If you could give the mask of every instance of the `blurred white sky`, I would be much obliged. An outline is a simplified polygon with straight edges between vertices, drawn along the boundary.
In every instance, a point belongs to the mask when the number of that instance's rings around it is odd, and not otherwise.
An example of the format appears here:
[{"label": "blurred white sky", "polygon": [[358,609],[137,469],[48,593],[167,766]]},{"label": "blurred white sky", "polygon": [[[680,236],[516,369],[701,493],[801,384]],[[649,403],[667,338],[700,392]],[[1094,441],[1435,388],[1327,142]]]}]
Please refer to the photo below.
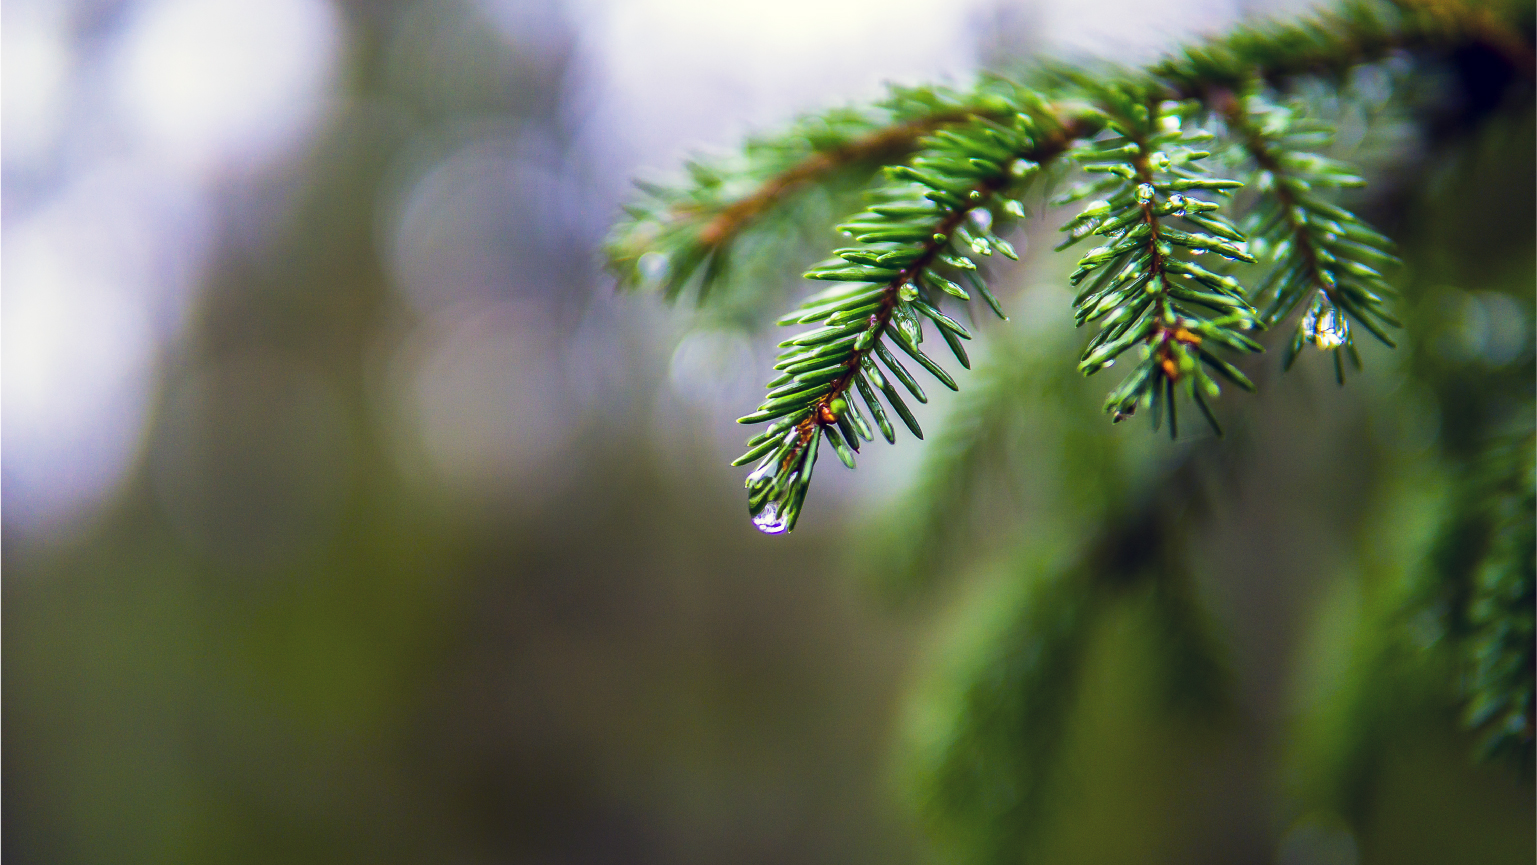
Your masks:
[{"label": "blurred white sky", "polygon": [[[133,0],[117,5],[89,0],[7,0],[3,8],[3,370],[4,508],[10,527],[44,534],[76,523],[113,492],[140,451],[160,356],[180,330],[234,187],[259,177],[312,138],[335,100],[345,21],[328,0]],[[576,37],[577,57],[566,85],[567,113],[605,195],[617,196],[636,166],[670,167],[681,152],[700,145],[730,146],[745,130],[769,127],[794,112],[871,97],[884,81],[966,80],[975,64],[978,28],[1013,7],[1016,20],[1038,25],[1037,43],[1140,60],[1181,33],[1220,27],[1238,13],[1234,0],[1196,0],[1178,5],[1112,0],[1035,4],[970,0],[779,0],[769,3],[716,0],[574,0],[563,14]],[[526,47],[549,40],[551,17],[533,0],[481,0],[478,4],[505,42]],[[407,271],[435,255],[427,248],[417,260],[396,263]]]},{"label": "blurred white sky", "polygon": [[340,20],[326,0],[264,0],[258,3],[205,0],[144,0],[113,10],[101,4],[55,0],[7,0],[3,10],[3,272],[4,507],[10,526],[44,530],[91,507],[115,487],[139,450],[159,352],[180,328],[216,226],[217,188],[257,173],[300,143],[321,114],[340,42]]},{"label": "blurred white sky", "polygon": [[628,172],[638,156],[644,164],[667,166],[686,146],[729,147],[751,129],[771,128],[795,112],[879,97],[885,82],[911,84],[941,81],[966,82],[976,66],[978,41],[1000,36],[986,31],[1000,21],[1023,29],[1016,35],[1054,51],[1089,52],[1127,62],[1149,59],[1179,36],[1221,27],[1238,15],[1239,0],[1188,0],[1175,4],[1128,0],[781,0],[769,3],[734,0],[576,0],[571,19],[579,28],[580,47],[599,78],[574,100],[575,108],[595,113],[590,145],[613,154],[607,162]]}]

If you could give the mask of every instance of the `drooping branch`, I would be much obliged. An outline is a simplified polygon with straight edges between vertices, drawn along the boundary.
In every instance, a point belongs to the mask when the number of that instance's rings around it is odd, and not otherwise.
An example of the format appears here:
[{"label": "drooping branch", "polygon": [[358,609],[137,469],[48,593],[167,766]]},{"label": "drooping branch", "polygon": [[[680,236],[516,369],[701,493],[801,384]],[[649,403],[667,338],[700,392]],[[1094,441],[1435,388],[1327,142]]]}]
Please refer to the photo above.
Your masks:
[{"label": "drooping branch", "polygon": [[1307,342],[1334,352],[1336,377],[1343,385],[1345,355],[1359,370],[1360,360],[1349,325],[1354,320],[1390,348],[1395,345],[1385,328],[1401,326],[1388,310],[1383,296],[1392,292],[1378,268],[1397,265],[1390,241],[1349,212],[1322,199],[1320,193],[1332,189],[1361,187],[1366,183],[1350,167],[1301,148],[1328,142],[1333,132],[1321,124],[1305,122],[1286,109],[1268,104],[1257,92],[1241,98],[1229,91],[1215,90],[1211,102],[1256,167],[1255,186],[1263,196],[1251,217],[1258,239],[1275,263],[1254,297],[1271,299],[1264,316],[1267,326],[1279,323],[1304,301],[1312,299],[1282,360],[1287,369]]},{"label": "drooping branch", "polygon": [[[822,438],[851,469],[861,440],[895,439],[886,405],[920,438],[923,434],[895,384],[925,403],[923,389],[889,347],[893,344],[952,390],[957,382],[920,348],[926,321],[967,369],[969,331],[939,309],[946,295],[967,301],[974,292],[1003,316],[977,262],[996,251],[1013,258],[1012,248],[993,232],[1026,212],[1016,196],[1028,176],[1067,153],[1098,178],[1058,203],[1095,197],[1069,226],[1068,244],[1096,234],[1106,243],[1084,255],[1070,280],[1082,289],[1074,301],[1078,324],[1099,323],[1078,368],[1090,375],[1134,349],[1141,354],[1104,406],[1116,421],[1142,411],[1174,424],[1177,401],[1193,402],[1221,434],[1207,401],[1220,393],[1215,376],[1252,390],[1249,379],[1220,354],[1263,350],[1248,333],[1274,323],[1311,296],[1313,300],[1285,357],[1286,366],[1306,342],[1332,349],[1343,380],[1342,356],[1358,363],[1349,328],[1357,324],[1391,345],[1383,268],[1394,263],[1387,240],[1318,192],[1360,180],[1342,167],[1306,149],[1308,123],[1266,104],[1261,82],[1287,86],[1295,76],[1332,76],[1400,50],[1436,53],[1467,45],[1505,44],[1500,56],[1517,60],[1522,43],[1485,14],[1430,0],[1351,0],[1296,24],[1243,27],[1144,69],[1043,67],[1020,83],[988,78],[972,94],[901,90],[875,113],[836,113],[803,121],[783,138],[751,142],[739,170],[689,163],[694,185],[674,191],[654,186],[610,244],[611,262],[626,284],[653,283],[675,298],[703,266],[700,297],[730,269],[735,249],[745,258],[808,190],[865,188],[874,164],[886,163],[887,184],[866,188],[869,207],[837,228],[856,242],[805,276],[836,283],[780,322],[819,325],[786,341],[764,401],[743,423],[768,423],[736,463],[759,462],[747,479],[750,513],[765,532],[789,531],[798,519]],[[1193,125],[1212,116],[1253,162],[1252,195],[1230,199],[1242,182],[1209,176],[1202,167],[1211,136]],[[1258,254],[1269,257],[1257,286],[1231,262],[1255,263]]]},{"label": "drooping branch", "polygon": [[888,339],[947,386],[957,388],[952,378],[918,347],[922,337],[918,315],[933,321],[963,367],[971,365],[960,342],[971,334],[937,308],[939,294],[970,300],[967,291],[937,267],[966,280],[1002,314],[969,255],[1014,254],[1007,242],[986,232],[1008,212],[991,210],[999,193],[1032,175],[1098,125],[1085,117],[1062,117],[1043,104],[1006,126],[981,121],[934,137],[913,165],[892,170],[906,184],[841,227],[863,246],[838,251],[840,258],[807,274],[843,284],[808,301],[792,323],[826,322],[826,326],[788,340],[778,368],[784,369],[757,412],[741,419],[742,423],[778,422],[752,440],[738,464],[763,459],[749,479],[749,502],[760,528],[772,532],[792,529],[809,480],[819,437],[826,437],[842,461],[852,469],[859,439],[874,440],[869,425],[849,391],[857,389],[886,439],[894,435],[874,392],[879,389],[916,437],[922,430],[875,360],[922,402],[923,390],[885,345]]},{"label": "drooping branch", "polygon": [[[1073,154],[1089,174],[1104,178],[1078,187],[1066,200],[1102,195],[1063,228],[1070,234],[1059,250],[1096,234],[1110,242],[1085,254],[1069,280],[1075,285],[1089,282],[1075,300],[1079,325],[1104,319],[1099,334],[1089,342],[1079,367],[1086,375],[1098,372],[1135,345],[1145,346],[1145,357],[1109,396],[1104,407],[1117,422],[1143,408],[1152,409],[1155,427],[1167,413],[1171,435],[1176,435],[1176,388],[1182,388],[1220,435],[1220,429],[1204,399],[1220,392],[1202,364],[1246,388],[1253,387],[1243,375],[1211,352],[1209,343],[1247,352],[1259,351],[1259,345],[1242,333],[1259,324],[1239,282],[1199,265],[1192,257],[1209,253],[1221,259],[1251,261],[1241,231],[1215,213],[1221,205],[1198,196],[1202,193],[1225,195],[1241,183],[1208,175],[1200,166],[1209,153],[1200,147],[1213,136],[1186,126],[1192,105],[1154,101],[1157,93],[1132,84],[1090,85],[1110,119],[1106,136],[1082,147]],[[1173,220],[1181,220],[1189,230],[1173,228]]]}]

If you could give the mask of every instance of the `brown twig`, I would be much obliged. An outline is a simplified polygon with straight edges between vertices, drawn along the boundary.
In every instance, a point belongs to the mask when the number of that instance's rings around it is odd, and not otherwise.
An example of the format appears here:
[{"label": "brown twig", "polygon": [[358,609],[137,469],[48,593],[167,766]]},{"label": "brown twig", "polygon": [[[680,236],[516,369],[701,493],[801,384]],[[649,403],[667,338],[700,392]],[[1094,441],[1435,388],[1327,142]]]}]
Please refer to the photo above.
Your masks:
[{"label": "brown twig", "polygon": [[979,116],[989,116],[985,111],[968,109],[955,109],[892,125],[844,145],[815,153],[788,169],[768,179],[751,194],[726,206],[699,230],[698,239],[704,246],[717,246],[738,234],[744,227],[786,196],[845,166],[869,161],[886,162],[912,151],[918,140],[944,126]]}]

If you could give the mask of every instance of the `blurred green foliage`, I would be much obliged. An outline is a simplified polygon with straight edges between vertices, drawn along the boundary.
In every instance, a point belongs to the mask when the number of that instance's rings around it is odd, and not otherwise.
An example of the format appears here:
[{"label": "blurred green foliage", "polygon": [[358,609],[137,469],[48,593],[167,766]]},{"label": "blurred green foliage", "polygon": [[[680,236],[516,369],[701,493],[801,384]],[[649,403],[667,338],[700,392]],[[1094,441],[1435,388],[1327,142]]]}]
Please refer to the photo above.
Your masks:
[{"label": "blurred green foliage", "polygon": [[[1373,166],[1371,191],[1352,203],[1399,242],[1405,337],[1398,353],[1366,349],[1366,371],[1340,391],[1326,365],[1303,363],[1282,379],[1273,352],[1244,367],[1266,389],[1220,408],[1229,437],[1172,443],[1098,418],[1099,389],[1075,374],[1064,265],[1031,255],[997,275],[1011,322],[988,325],[970,389],[923,417],[934,434],[903,493],[859,497],[784,540],[760,537],[740,515],[739,479],[706,431],[648,430],[639,422],[667,385],[657,367],[675,335],[631,305],[632,322],[604,335],[636,376],[605,405],[559,416],[569,446],[529,475],[462,494],[401,453],[389,367],[428,314],[397,289],[381,243],[382,196],[408,157],[499,123],[571,146],[556,123],[570,44],[523,51],[493,38],[473,6],[433,2],[350,5],[345,103],[292,175],[278,231],[224,242],[188,334],[168,359],[147,447],[126,489],[96,521],[65,541],[41,543],[7,528],[4,551],[5,854],[39,862],[918,862],[922,861],[1402,863],[1532,862],[1534,787],[1519,761],[1473,762],[1480,732],[1463,729],[1470,695],[1492,679],[1530,686],[1531,638],[1489,629],[1489,604],[1531,610],[1505,583],[1529,574],[1531,542],[1490,527],[1531,525],[1501,472],[1499,503],[1485,509],[1487,449],[1531,422],[1534,259],[1532,87],[1481,55],[1431,57],[1415,71],[1416,114],[1383,117],[1366,97],[1333,101],[1345,154]],[[581,331],[590,296],[611,290],[591,270],[596,225],[517,245],[521,278],[537,273],[536,307],[555,351],[603,363]],[[1507,452],[1530,486],[1531,442]],[[1028,248],[1049,246],[1053,225],[1031,225]],[[1497,325],[1501,315],[1522,325],[1514,350]]]}]

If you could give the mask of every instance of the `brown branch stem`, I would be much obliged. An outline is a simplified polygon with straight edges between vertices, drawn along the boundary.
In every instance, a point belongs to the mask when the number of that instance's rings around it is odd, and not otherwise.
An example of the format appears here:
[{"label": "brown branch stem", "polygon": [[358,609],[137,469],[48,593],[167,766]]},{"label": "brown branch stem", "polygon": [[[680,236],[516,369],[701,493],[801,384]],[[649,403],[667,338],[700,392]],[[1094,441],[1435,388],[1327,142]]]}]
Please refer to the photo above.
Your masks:
[{"label": "brown branch stem", "polygon": [[731,239],[749,223],[788,195],[843,167],[867,161],[888,161],[912,151],[919,139],[946,125],[989,114],[980,110],[957,109],[936,113],[883,128],[845,145],[817,152],[788,169],[768,179],[751,194],[735,201],[718,212],[698,233],[699,242],[707,246],[716,246]]}]

